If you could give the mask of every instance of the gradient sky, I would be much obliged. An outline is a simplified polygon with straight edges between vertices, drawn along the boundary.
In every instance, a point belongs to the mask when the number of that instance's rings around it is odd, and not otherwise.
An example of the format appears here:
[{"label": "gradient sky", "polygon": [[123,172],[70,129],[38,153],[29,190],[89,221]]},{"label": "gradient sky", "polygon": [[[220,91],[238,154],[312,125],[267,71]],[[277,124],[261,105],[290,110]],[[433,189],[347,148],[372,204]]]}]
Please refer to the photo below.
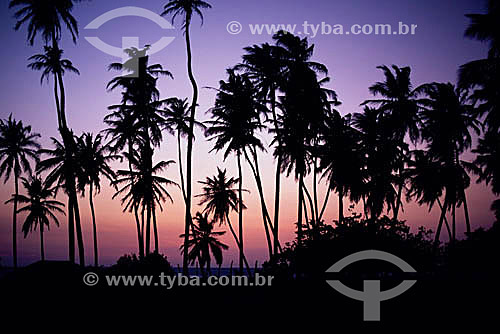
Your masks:
[{"label": "gradient sky", "polygon": [[[225,76],[225,69],[239,62],[245,46],[272,41],[269,35],[251,35],[247,24],[296,24],[300,26],[303,22],[351,25],[384,23],[395,26],[400,22],[419,25],[415,36],[362,36],[317,36],[309,40],[316,45],[314,59],[328,66],[332,80],[329,86],[337,92],[343,104],[339,108],[342,114],[360,111],[359,103],[370,97],[367,87],[384,78],[376,66],[385,65],[412,66],[412,79],[415,86],[431,81],[456,82],[456,70],[461,64],[485,56],[486,46],[463,38],[463,32],[468,22],[463,14],[480,12],[485,7],[483,1],[465,0],[416,1],[412,0],[351,0],[347,1],[325,0],[257,0],[251,1],[209,0],[213,8],[205,12],[205,21],[202,29],[197,18],[192,26],[193,66],[200,87],[216,87]],[[118,74],[106,71],[107,65],[119,60],[96,49],[85,40],[84,36],[97,36],[107,43],[120,47],[122,36],[139,36],[141,45],[155,43],[162,35],[177,37],[167,48],[151,57],[151,63],[160,63],[174,74],[175,80],[161,79],[158,84],[163,97],[191,97],[191,87],[187,78],[185,48],[182,32],[178,28],[165,32],[154,23],[142,18],[132,17],[119,18],[105,24],[97,31],[83,30],[85,26],[98,16],[110,10],[125,6],[138,6],[159,13],[166,0],[133,1],[129,0],[94,1],[78,3],[73,14],[80,23],[80,39],[75,46],[65,33],[62,45],[65,54],[81,72],[80,77],[69,73],[66,77],[68,123],[78,135],[84,131],[98,132],[104,128],[102,120],[107,113],[107,106],[120,102],[119,92],[109,93],[105,88],[107,82]],[[40,40],[31,48],[26,41],[26,30],[15,32],[13,14],[8,8],[8,1],[3,0],[0,6],[0,39],[4,47],[0,65],[2,88],[0,92],[0,118],[6,118],[11,113],[42,134],[41,145],[50,146],[50,136],[58,136],[56,126],[57,122],[51,85],[40,85],[40,73],[27,69],[27,58],[43,49]],[[106,185],[95,200],[102,265],[114,263],[120,255],[137,251],[136,230],[132,215],[123,214],[118,200],[111,201],[112,191]],[[244,166],[244,187],[252,192],[245,199],[248,209],[245,213],[245,240],[247,257],[251,263],[265,261],[267,253],[258,197],[250,169]],[[179,189],[170,189],[175,204],[165,204],[165,210],[158,217],[161,252],[165,253],[173,264],[182,263],[178,248],[181,243],[179,236],[183,231],[183,203]],[[198,132],[194,156],[194,182],[216,173],[216,166],[227,168],[230,175],[237,176],[235,160],[231,157],[224,161],[221,154],[209,153],[211,146]],[[493,195],[485,186],[473,184],[468,192],[470,213],[473,227],[489,225],[494,220],[489,208]],[[280,240],[284,243],[293,239],[293,223],[296,218],[296,185],[292,178],[283,180]],[[53,259],[67,259],[67,238],[66,219],[62,217],[60,228],[53,227],[46,235],[46,258]],[[11,264],[11,224],[12,206],[0,204],[0,255],[3,264]],[[434,229],[439,215],[435,208],[429,213],[427,208],[408,203],[402,216],[414,229],[421,225]],[[19,233],[18,251],[21,265],[39,260],[39,237],[37,232],[24,239]],[[272,215],[274,190],[274,163],[269,153],[260,158],[266,197]],[[87,261],[92,259],[92,236],[88,198],[83,198],[80,203]],[[155,161],[176,159],[176,144],[173,137],[166,136],[161,148],[155,156]],[[205,113],[214,103],[214,91],[202,88],[200,95],[198,117],[206,120]],[[225,267],[233,260],[237,263],[237,249],[228,231],[223,239],[231,248],[225,255]],[[337,199],[331,198],[325,216],[327,223],[337,218]],[[237,20],[245,27],[240,35],[230,35],[226,29],[227,23]],[[13,183],[0,184],[0,202],[7,200],[13,191]],[[178,181],[178,166],[173,166],[165,175],[173,180]],[[463,232],[463,215],[460,209],[458,216],[458,231]],[[200,193],[200,187],[195,183],[194,194]],[[269,137],[264,135],[262,140],[269,145]],[[321,188],[321,199],[325,190]]]}]

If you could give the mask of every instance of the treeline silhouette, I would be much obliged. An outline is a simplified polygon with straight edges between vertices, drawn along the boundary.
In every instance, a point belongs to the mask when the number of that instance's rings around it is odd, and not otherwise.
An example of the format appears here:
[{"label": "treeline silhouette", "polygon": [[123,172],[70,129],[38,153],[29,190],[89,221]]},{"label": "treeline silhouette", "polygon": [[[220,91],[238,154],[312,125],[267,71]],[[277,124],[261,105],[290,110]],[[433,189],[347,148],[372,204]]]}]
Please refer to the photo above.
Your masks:
[{"label": "treeline silhouette", "polygon": [[[352,248],[342,242],[342,234],[358,236],[351,241],[363,248],[373,244],[362,235],[372,235],[375,240],[384,240],[385,232],[418,249],[423,263],[444,251],[440,246],[441,233],[445,228],[452,248],[459,247],[456,222],[457,209],[463,209],[468,241],[483,237],[481,232],[472,232],[466,193],[474,177],[490,186],[495,195],[500,194],[500,121],[497,110],[499,50],[496,31],[487,23],[498,18],[498,3],[490,0],[487,14],[467,15],[471,21],[465,36],[489,43],[488,57],[461,66],[457,84],[433,82],[413,87],[410,67],[379,66],[384,78],[368,87],[374,98],[361,103],[362,111],[342,116],[336,109],[341,103],[335,91],[328,88],[329,72],[325,65],[314,61],[314,47],[308,40],[282,31],[273,36],[273,42],[246,47],[240,63],[227,70],[227,78],[220,81],[213,107],[208,110],[210,121],[200,122],[196,115],[199,91],[191,65],[192,60],[190,28],[193,19],[211,6],[207,2],[172,0],[166,4],[162,15],[182,19],[188,62],[187,70],[193,89],[193,98],[163,97],[158,87],[159,78],[173,79],[173,75],[160,64],[149,64],[148,48],[126,50],[129,60],[124,63],[112,63],[108,69],[123,72],[108,83],[107,90],[121,92],[122,100],[108,107],[109,113],[103,120],[107,127],[100,134],[85,133],[76,137],[66,119],[66,100],[72,96],[66,91],[63,78],[69,73],[80,74],[70,60],[64,59],[60,40],[68,34],[76,44],[78,35],[77,20],[71,15],[75,3],[70,0],[47,1],[11,0],[9,6],[17,19],[16,30],[26,26],[28,42],[32,45],[39,39],[44,43],[43,53],[30,57],[28,67],[41,72],[41,82],[52,83],[60,138],[52,138],[53,148],[41,148],[31,127],[11,117],[0,122],[0,175],[14,178],[15,191],[8,203],[13,203],[13,262],[17,268],[17,215],[28,212],[22,228],[25,235],[38,228],[41,240],[41,256],[44,261],[43,234],[51,221],[60,224],[55,214],[65,211],[68,227],[68,261],[75,264],[77,248],[80,266],[86,266],[79,198],[87,195],[92,214],[94,266],[99,267],[97,221],[93,200],[106,178],[117,191],[113,197],[121,200],[123,211],[132,214],[136,227],[138,260],[159,255],[158,214],[171,199],[170,191],[179,187],[185,206],[185,229],[182,235],[183,272],[188,274],[188,266],[196,263],[210,273],[212,257],[220,268],[227,245],[217,240],[225,231],[215,231],[216,225],[228,226],[239,252],[239,272],[251,273],[244,249],[244,185],[243,164],[248,164],[256,183],[269,260],[265,270],[291,270],[294,277],[308,275],[307,259],[312,250],[325,255],[338,246],[344,253]],[[204,212],[192,213],[192,158],[195,127],[202,130],[216,152],[223,151],[225,160],[232,156],[238,169],[237,177],[228,176],[225,170],[218,169],[217,174],[202,181],[203,193],[198,195]],[[405,199],[430,208],[437,204],[441,211],[434,238],[430,240],[430,232],[422,230],[414,236],[399,219]],[[297,218],[295,222],[280,221],[281,183],[283,176],[293,176],[297,182]],[[161,175],[176,161],[155,161],[154,156],[167,135],[172,135],[177,141],[179,177],[178,183]],[[259,158],[269,150],[276,162],[273,210],[269,209],[264,193]],[[278,228],[285,223],[296,225],[297,237],[292,244],[281,245]],[[338,220],[332,225],[324,221],[324,214],[332,194],[338,195]],[[362,214],[345,218],[344,201],[362,205]],[[114,171],[110,166],[111,161],[123,161],[127,168]],[[269,133],[273,139],[270,147],[264,147],[261,137]],[[328,186],[325,198],[320,198],[318,188],[322,181]],[[463,161],[464,154],[471,151],[476,155],[474,161]],[[67,197],[66,205],[54,199],[60,191]],[[491,206],[498,218],[500,203],[497,199]],[[239,215],[234,227],[229,216],[233,211]],[[312,186],[305,184],[306,177],[312,177]],[[479,136],[478,146],[473,147],[474,136]],[[188,142],[184,153],[183,138]]]}]

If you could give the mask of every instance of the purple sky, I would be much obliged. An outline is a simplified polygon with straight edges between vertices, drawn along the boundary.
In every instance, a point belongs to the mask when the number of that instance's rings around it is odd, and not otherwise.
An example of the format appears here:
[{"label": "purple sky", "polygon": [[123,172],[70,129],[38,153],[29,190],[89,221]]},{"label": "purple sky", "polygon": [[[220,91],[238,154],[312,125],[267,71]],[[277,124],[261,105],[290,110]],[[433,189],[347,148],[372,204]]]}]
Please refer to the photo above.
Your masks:
[{"label": "purple sky", "polygon": [[[243,47],[272,41],[269,35],[251,35],[248,24],[297,24],[299,30],[303,22],[341,24],[345,26],[382,23],[397,26],[398,22],[418,25],[415,36],[352,36],[318,36],[309,40],[316,45],[314,59],[328,66],[332,80],[329,87],[336,90],[343,104],[338,109],[344,114],[360,111],[359,103],[370,97],[367,87],[383,78],[376,66],[384,64],[388,65],[411,66],[414,86],[433,81],[455,82],[457,69],[462,64],[486,55],[485,45],[462,38],[468,21],[463,14],[480,12],[484,6],[483,1],[449,0],[434,1],[394,0],[306,1],[290,0],[244,1],[212,0],[213,9],[206,11],[204,27],[197,18],[192,26],[193,66],[200,87],[217,87],[219,79],[225,79],[225,69],[240,62]],[[142,18],[132,17],[119,18],[109,22],[96,31],[82,29],[93,19],[110,10],[125,6],[138,6],[159,13],[166,1],[96,0],[77,4],[74,13],[80,24],[80,39],[77,45],[72,44],[67,34],[62,44],[65,54],[81,72],[80,77],[70,74],[64,77],[68,94],[67,109],[70,126],[79,134],[83,131],[98,132],[104,128],[102,120],[107,113],[106,107],[119,102],[120,94],[105,91],[106,83],[118,73],[107,72],[106,66],[120,59],[102,53],[87,42],[84,37],[97,36],[111,45],[121,46],[121,36],[139,36],[141,45],[155,43],[165,32],[154,23]],[[40,39],[32,48],[25,40],[26,31],[15,32],[12,12],[7,9],[7,1],[3,1],[0,10],[0,36],[4,49],[0,66],[2,84],[0,117],[5,118],[10,114],[32,125],[35,131],[42,134],[42,144],[48,146],[50,136],[57,136],[52,86],[39,84],[40,74],[26,68],[28,56],[41,52]],[[119,202],[110,200],[112,192],[106,187],[96,200],[102,263],[111,264],[122,254],[136,251],[135,231],[131,215],[122,215]],[[151,57],[151,62],[160,63],[174,74],[175,80],[161,79],[159,86],[163,97],[191,97],[191,88],[186,73],[184,39],[177,22],[175,30],[166,31],[167,36],[177,37],[167,48]],[[246,200],[249,208],[245,214],[247,252],[251,262],[266,259],[265,242],[257,196],[250,170],[245,168],[245,187],[252,192]],[[166,211],[159,217],[161,249],[174,264],[179,263],[179,235],[183,230],[183,206],[180,193],[172,188],[175,205],[166,205]],[[221,154],[207,154],[212,145],[204,141],[201,132],[196,143],[194,161],[194,182],[216,173],[216,166],[225,166],[231,175],[236,175],[236,164],[232,158],[223,163]],[[483,186],[473,185],[469,193],[470,211],[474,227],[491,224],[493,217],[488,209],[492,199],[491,191]],[[293,180],[286,180],[283,185],[281,242],[289,241],[293,236],[292,224],[295,218],[296,188]],[[0,205],[0,256],[7,265],[11,261],[11,206]],[[60,229],[54,228],[46,236],[47,259],[64,259],[66,255],[66,224],[63,218]],[[408,204],[403,217],[414,227],[422,225],[434,227],[439,213]],[[32,235],[23,241],[19,234],[19,251],[21,263],[29,263],[38,259],[38,235]],[[261,158],[268,205],[272,209],[274,163],[268,153]],[[91,233],[87,199],[82,199],[81,204],[88,260],[92,259]],[[205,120],[205,112],[214,102],[214,91],[201,89],[198,117]],[[168,136],[155,159],[176,159],[176,148],[174,139]],[[232,248],[226,253],[225,266],[237,258],[234,243],[228,235],[223,240]],[[229,21],[239,21],[243,26],[242,34],[232,35],[225,30]],[[4,202],[11,194],[14,186],[10,183],[0,185],[0,202]],[[332,198],[325,218],[329,221],[337,217],[337,202]],[[173,180],[178,180],[177,166],[173,166],[166,175]],[[460,213],[458,231],[463,231],[463,220]],[[264,142],[269,143],[269,137],[263,136]],[[196,184],[195,193],[200,191]]]}]

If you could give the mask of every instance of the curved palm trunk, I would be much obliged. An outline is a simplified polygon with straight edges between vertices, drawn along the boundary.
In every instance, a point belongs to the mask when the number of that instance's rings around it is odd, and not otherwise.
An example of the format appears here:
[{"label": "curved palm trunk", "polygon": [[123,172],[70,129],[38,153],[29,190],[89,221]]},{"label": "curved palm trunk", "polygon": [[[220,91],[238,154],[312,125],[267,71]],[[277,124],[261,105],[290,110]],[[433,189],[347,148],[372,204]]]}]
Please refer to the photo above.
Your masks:
[{"label": "curved palm trunk", "polygon": [[183,166],[182,159],[181,140],[180,132],[178,132],[177,139],[178,150],[179,170],[180,177],[181,183],[181,188],[183,196],[184,201],[186,201],[187,195],[186,197],[186,192],[184,178]]},{"label": "curved palm trunk", "polygon": [[93,227],[93,236],[94,256],[94,266],[98,268],[98,249],[97,232],[96,221],[94,205],[93,200],[93,185],[91,182],[89,192],[89,202],[91,210],[92,219]]},{"label": "curved palm trunk", "polygon": [[40,245],[41,257],[41,261],[45,261],[44,243],[44,235],[43,237],[44,230],[43,223],[41,223],[40,226]]},{"label": "curved palm trunk", "polygon": [[[233,227],[228,214],[226,214],[226,220],[229,227],[231,233],[237,245],[238,249],[241,249],[241,245],[238,237]],[[250,267],[244,254],[243,252],[243,259],[245,266],[247,270],[248,275],[251,276],[251,274]],[[233,261],[232,263],[231,261],[231,269],[232,267]]]},{"label": "curved palm trunk", "polygon": [[81,266],[84,267],[85,265],[85,261],[84,246],[82,233],[80,217],[79,210],[79,206],[76,191],[73,194],[73,199],[74,203],[73,207],[75,216],[75,227],[77,239],[78,248],[79,252],[79,261]]},{"label": "curved palm trunk", "polygon": [[331,191],[330,187],[328,187],[327,191],[322,208],[320,213],[319,220],[322,220],[323,216],[327,206],[329,199],[329,198]]},{"label": "curved palm trunk", "polygon": [[[253,159],[254,157],[255,167],[252,163],[246,151],[244,151],[245,157],[253,172],[256,183],[259,193],[261,208],[262,217],[265,231],[266,239],[268,246],[269,258],[271,258],[273,254],[273,249],[270,232],[269,231],[270,219],[269,215],[265,201],[260,173],[258,165],[258,160],[256,152],[252,150]],[[273,228],[271,225],[271,231]]]},{"label": "curved palm trunk", "polygon": [[[446,217],[446,214],[444,217],[444,222],[447,229],[448,234],[449,238],[450,241],[452,239],[452,235],[450,227],[448,221]],[[438,197],[438,204],[441,210],[443,210],[443,207],[440,200],[439,199]]]},{"label": "curved palm trunk", "polygon": [[436,232],[434,243],[434,247],[436,251],[438,247],[440,240],[440,234],[443,222],[445,218],[446,212],[448,208],[448,202],[445,200],[442,210],[440,218]]},{"label": "curved palm trunk", "polygon": [[239,232],[240,247],[239,264],[239,269],[241,273],[243,270],[244,242],[243,233],[243,209],[242,186],[242,180],[243,174],[242,176],[241,159],[241,152],[237,152],[237,157],[238,171],[239,179],[238,194],[239,192],[238,212],[239,222],[238,220]]},{"label": "curved palm trunk", "polygon": [[15,177],[15,190],[13,218],[13,228],[12,232],[13,240],[13,262],[14,268],[18,268],[17,249],[17,209],[18,205],[19,187],[18,183],[19,181],[19,177],[15,171],[14,179]]},{"label": "curved palm trunk", "polygon": [[[186,18],[185,31],[185,36],[187,55],[187,62],[188,74],[193,90],[193,98],[191,106],[191,112],[189,126],[187,152],[186,188],[186,203],[184,241],[184,246],[187,250],[188,245],[189,227],[191,223],[191,208],[192,186],[192,157],[195,115],[198,97],[198,87],[192,69],[192,55],[190,37],[190,24],[191,18],[188,14]],[[188,273],[188,255],[186,251],[183,257],[183,272],[186,276]]]}]

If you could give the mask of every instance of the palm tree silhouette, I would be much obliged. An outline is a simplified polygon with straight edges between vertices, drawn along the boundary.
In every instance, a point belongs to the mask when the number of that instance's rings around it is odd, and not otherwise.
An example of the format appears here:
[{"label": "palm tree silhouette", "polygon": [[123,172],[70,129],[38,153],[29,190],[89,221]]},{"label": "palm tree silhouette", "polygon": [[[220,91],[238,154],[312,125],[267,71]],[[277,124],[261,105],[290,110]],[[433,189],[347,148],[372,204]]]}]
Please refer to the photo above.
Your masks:
[{"label": "palm tree silhouette", "polygon": [[[260,99],[269,104],[272,115],[272,121],[274,128],[278,128],[277,97],[277,91],[283,84],[283,73],[285,64],[284,59],[284,53],[282,48],[274,46],[265,43],[244,48],[246,52],[242,57],[244,62],[236,66],[235,69],[244,71],[255,84],[260,96]],[[273,253],[278,255],[279,241],[279,220],[280,198],[281,174],[281,156],[278,156],[275,177],[274,221],[273,222]],[[282,145],[278,134],[276,140],[278,146]]]},{"label": "palm tree silhouette", "polygon": [[[211,266],[211,253],[219,267],[223,264],[223,250],[227,250],[229,247],[218,240],[217,237],[224,235],[227,232],[223,231],[218,232],[214,230],[215,220],[209,221],[208,214],[204,215],[198,212],[193,219],[198,223],[193,223],[192,230],[188,245],[188,255],[191,265],[195,263],[197,259],[204,277],[206,274],[204,269],[206,265],[208,275],[210,274]],[[186,251],[181,244],[181,251],[184,252]],[[180,235],[181,238],[184,238],[184,235]]]},{"label": "palm tree silhouette", "polygon": [[33,159],[36,163],[38,160],[37,150],[41,148],[37,141],[40,135],[31,131],[31,126],[26,126],[20,121],[16,121],[11,114],[7,120],[0,120],[0,177],[5,176],[4,184],[10,177],[12,172],[14,175],[14,184],[15,190],[13,204],[14,204],[13,215],[13,262],[14,268],[17,268],[17,209],[18,203],[17,199],[19,194],[19,181],[20,175],[24,172],[31,173],[32,169],[28,159]]},{"label": "palm tree silhouette", "polygon": [[94,266],[98,268],[98,252],[97,229],[94,205],[93,199],[94,195],[100,192],[101,184],[101,175],[110,181],[114,180],[116,176],[109,163],[122,157],[121,156],[109,154],[111,148],[107,145],[102,143],[102,136],[98,135],[94,137],[92,133],[84,133],[81,137],[77,138],[77,148],[76,159],[80,164],[82,173],[78,175],[78,188],[83,195],[87,186],[89,187],[89,202],[91,210],[93,231],[94,247]]},{"label": "palm tree silhouette", "polygon": [[[241,243],[234,229],[229,217],[230,212],[233,211],[238,212],[240,208],[245,209],[244,204],[240,203],[238,194],[239,190],[236,186],[239,182],[239,179],[229,178],[226,175],[226,170],[217,169],[219,173],[211,178],[207,177],[205,181],[199,181],[199,183],[203,185],[203,193],[195,196],[201,198],[199,205],[204,205],[205,207],[203,212],[212,215],[215,222],[219,222],[220,225],[227,223],[239,250],[241,250]],[[243,261],[245,264],[248,274],[250,274],[250,268],[243,252],[240,251],[240,255],[243,254]]]},{"label": "palm tree silhouette", "polygon": [[488,55],[491,58],[496,58],[500,57],[500,39],[497,31],[496,24],[500,18],[500,6],[496,0],[488,0],[487,14],[471,14],[465,15],[471,21],[465,32],[465,36],[474,39],[484,42],[489,42],[489,47],[490,47]]},{"label": "palm tree silhouette", "polygon": [[151,218],[153,219],[153,228],[155,247],[155,252],[159,253],[159,242],[156,221],[156,207],[163,211],[162,203],[168,200],[173,203],[173,199],[165,187],[168,186],[178,186],[177,183],[156,174],[162,172],[175,162],[173,161],[161,161],[155,165],[152,164],[153,153],[151,148],[147,146],[140,147],[140,152],[134,151],[132,155],[124,154],[132,166],[132,171],[128,170],[119,170],[117,173],[118,178],[111,183],[115,186],[121,186],[112,198],[123,195],[121,201],[125,206],[124,210],[128,210],[134,206],[141,207],[142,225],[141,231],[144,231],[144,212],[147,214],[145,230],[145,247],[146,255],[150,254]]},{"label": "palm tree silhouette", "polygon": [[[63,77],[66,71],[74,72],[79,75],[79,72],[73,65],[71,61],[62,58],[63,51],[58,46],[57,39],[53,39],[53,46],[44,46],[45,54],[37,54],[28,59],[34,61],[27,66],[32,69],[42,71],[41,84],[45,78],[48,82],[50,76],[54,75],[54,92],[58,122],[59,131],[63,140],[67,155],[68,163],[68,167],[66,171],[68,174],[66,178],[68,182],[67,187],[67,193],[72,203],[68,206],[68,210],[74,210],[74,214],[68,214],[69,250],[69,258],[71,262],[75,262],[74,245],[74,231],[75,229],[72,216],[76,217],[76,224],[79,225],[79,212],[77,212],[78,205],[73,203],[78,202],[76,187],[74,180],[76,176],[70,162],[75,149],[74,144],[73,135],[68,127],[65,112],[66,94],[64,86]],[[80,265],[84,266],[85,262],[83,244],[79,242]],[[81,231],[81,226],[77,226],[75,231]],[[77,239],[82,239],[82,235],[77,235]]]},{"label": "palm tree silhouette", "polygon": [[394,138],[400,145],[401,152],[399,165],[397,169],[397,190],[396,203],[393,209],[393,218],[397,219],[402,204],[401,199],[405,181],[403,177],[404,173],[404,160],[408,155],[405,142],[405,136],[408,134],[411,141],[416,144],[420,136],[419,131],[419,123],[420,125],[419,112],[418,89],[414,89],[411,80],[411,67],[405,67],[401,68],[392,64],[393,73],[386,65],[377,67],[383,71],[385,78],[384,82],[377,82],[369,88],[370,92],[375,96],[381,95],[382,99],[368,100],[362,103],[362,105],[371,105],[377,107],[378,111],[382,113],[387,114],[386,121],[390,123]]},{"label": "palm tree silhouette", "polygon": [[[436,202],[437,202],[442,213],[443,207],[440,199],[444,192],[446,186],[447,170],[441,161],[428,152],[421,150],[415,150],[411,152],[413,158],[408,161],[408,168],[405,172],[405,176],[408,180],[407,201],[416,199],[419,205],[428,205],[430,212]],[[449,240],[453,238],[450,227],[445,215],[440,218],[438,226],[439,232],[435,234],[439,236],[443,221],[443,219],[448,232]]]},{"label": "palm tree silhouette", "polygon": [[75,229],[76,231],[77,241],[79,252],[79,258],[81,267],[85,265],[84,245],[79,210],[79,205],[76,191],[76,176],[82,174],[81,166],[76,159],[76,144],[73,133],[71,131],[71,142],[67,145],[68,140],[61,142],[51,136],[51,139],[55,149],[40,149],[39,154],[49,156],[37,165],[37,172],[43,172],[50,171],[45,180],[49,186],[56,184],[55,191],[62,189],[68,197],[68,205],[67,209],[68,215],[69,249],[70,257],[70,261],[74,263],[74,249],[75,245],[74,241]]},{"label": "palm tree silhouette", "polygon": [[[322,131],[322,145],[317,148],[320,159],[320,167],[323,172],[323,176],[327,178],[329,182],[329,190],[337,191],[339,199],[339,223],[343,222],[344,216],[343,198],[348,195],[351,202],[359,202],[363,192],[365,175],[364,170],[364,159],[361,144],[361,134],[350,125],[351,119],[350,114],[343,118],[337,112],[334,116],[326,120],[325,127]],[[325,209],[327,201],[326,200],[319,217],[320,222]]]},{"label": "palm tree silhouette", "polygon": [[254,134],[263,126],[260,123],[258,111],[261,105],[255,100],[255,90],[250,80],[246,74],[238,75],[231,69],[228,70],[228,82],[220,81],[220,87],[218,91],[214,107],[209,110],[214,120],[205,122],[210,125],[205,132],[209,141],[215,141],[214,148],[210,151],[217,151],[224,150],[224,160],[232,153],[236,155],[238,169],[239,191],[239,207],[238,211],[239,217],[239,222],[238,226],[240,250],[240,271],[243,271],[243,253],[244,249],[243,226],[243,193],[242,189],[243,179],[241,162],[241,158],[246,149],[253,148],[264,149],[262,143]]},{"label": "palm tree silhouette", "polygon": [[[327,67],[322,64],[311,61],[314,51],[314,45],[309,45],[307,38],[302,39],[291,34],[282,31],[273,36],[277,46],[281,48],[284,58],[284,83],[282,89],[284,93],[280,100],[280,105],[283,112],[278,118],[279,127],[273,130],[276,135],[275,142],[279,143],[274,152],[274,158],[281,158],[281,172],[285,172],[289,175],[293,170],[298,181],[298,207],[297,230],[299,246],[302,241],[302,231],[303,205],[305,208],[304,191],[309,198],[311,209],[311,222],[317,222],[319,217],[319,210],[317,202],[317,182],[313,182],[314,206],[304,183],[304,177],[308,175],[311,170],[310,165],[313,161],[314,181],[318,172],[317,167],[317,156],[313,155],[310,148],[319,142],[319,130],[324,124],[325,119],[331,116],[331,105],[339,104],[335,92],[321,87],[328,82],[329,78],[318,79],[318,75],[328,75]],[[307,224],[307,210],[304,210]]]},{"label": "palm tree silhouette", "polygon": [[[167,105],[162,115],[165,119],[165,129],[175,134],[177,138],[177,145],[179,165],[179,171],[181,183],[181,188],[184,200],[186,200],[186,193],[183,168],[182,157],[181,138],[185,138],[189,136],[190,109],[187,98],[183,99],[175,98],[176,97],[165,100]],[[201,122],[195,120],[195,126],[205,130],[206,126]],[[193,139],[194,141],[194,134]]]},{"label": "palm tree silhouette", "polygon": [[29,233],[30,233],[38,227],[40,231],[40,244],[41,260],[45,262],[44,241],[44,226],[46,226],[49,231],[50,227],[50,219],[59,227],[59,222],[54,213],[65,214],[61,207],[64,207],[64,204],[51,198],[55,197],[55,190],[38,175],[31,175],[29,179],[22,178],[22,183],[28,195],[13,195],[13,198],[6,202],[10,202],[16,201],[27,205],[19,209],[17,212],[20,213],[26,212],[27,216],[23,224],[22,229],[25,239]]},{"label": "palm tree silhouette", "polygon": [[[422,100],[422,104],[425,109],[422,113],[423,124],[422,135],[428,146],[429,153],[441,161],[446,171],[446,191],[442,215],[448,210],[452,210],[452,240],[456,240],[455,213],[455,208],[463,203],[465,215],[467,233],[471,232],[470,222],[465,192],[471,182],[466,170],[472,168],[471,164],[459,159],[464,150],[470,149],[472,142],[471,129],[479,136],[480,130],[478,120],[474,116],[474,106],[466,103],[466,98],[460,90],[456,88],[450,83],[433,83],[421,86],[420,90],[428,96]],[[437,232],[436,239],[440,237]]]},{"label": "palm tree silhouette", "polygon": [[386,204],[388,212],[394,206],[397,196],[393,185],[397,183],[399,179],[394,175],[394,171],[398,169],[402,160],[401,155],[401,144],[393,140],[392,134],[393,129],[391,124],[387,120],[387,115],[376,109],[365,107],[362,113],[357,113],[353,115],[353,125],[361,132],[361,148],[365,163],[365,180],[362,192],[362,197],[364,204],[365,217],[369,211],[371,219],[377,219],[382,213]]},{"label": "palm tree silhouette", "polygon": [[[203,15],[202,10],[211,8],[210,4],[201,0],[170,0],[164,7],[162,16],[171,15],[173,25],[177,16],[183,16],[182,29],[184,30],[187,54],[187,71],[193,90],[193,97],[191,103],[191,110],[189,124],[187,149],[186,184],[186,194],[185,199],[186,210],[185,214],[184,249],[188,248],[189,229],[191,224],[191,211],[192,189],[192,154],[194,137],[195,117],[198,100],[198,86],[193,72],[192,63],[192,55],[190,29],[191,23],[194,15],[198,15],[201,19],[203,25]],[[183,258],[183,274],[188,275],[188,253],[185,252]]]}]

